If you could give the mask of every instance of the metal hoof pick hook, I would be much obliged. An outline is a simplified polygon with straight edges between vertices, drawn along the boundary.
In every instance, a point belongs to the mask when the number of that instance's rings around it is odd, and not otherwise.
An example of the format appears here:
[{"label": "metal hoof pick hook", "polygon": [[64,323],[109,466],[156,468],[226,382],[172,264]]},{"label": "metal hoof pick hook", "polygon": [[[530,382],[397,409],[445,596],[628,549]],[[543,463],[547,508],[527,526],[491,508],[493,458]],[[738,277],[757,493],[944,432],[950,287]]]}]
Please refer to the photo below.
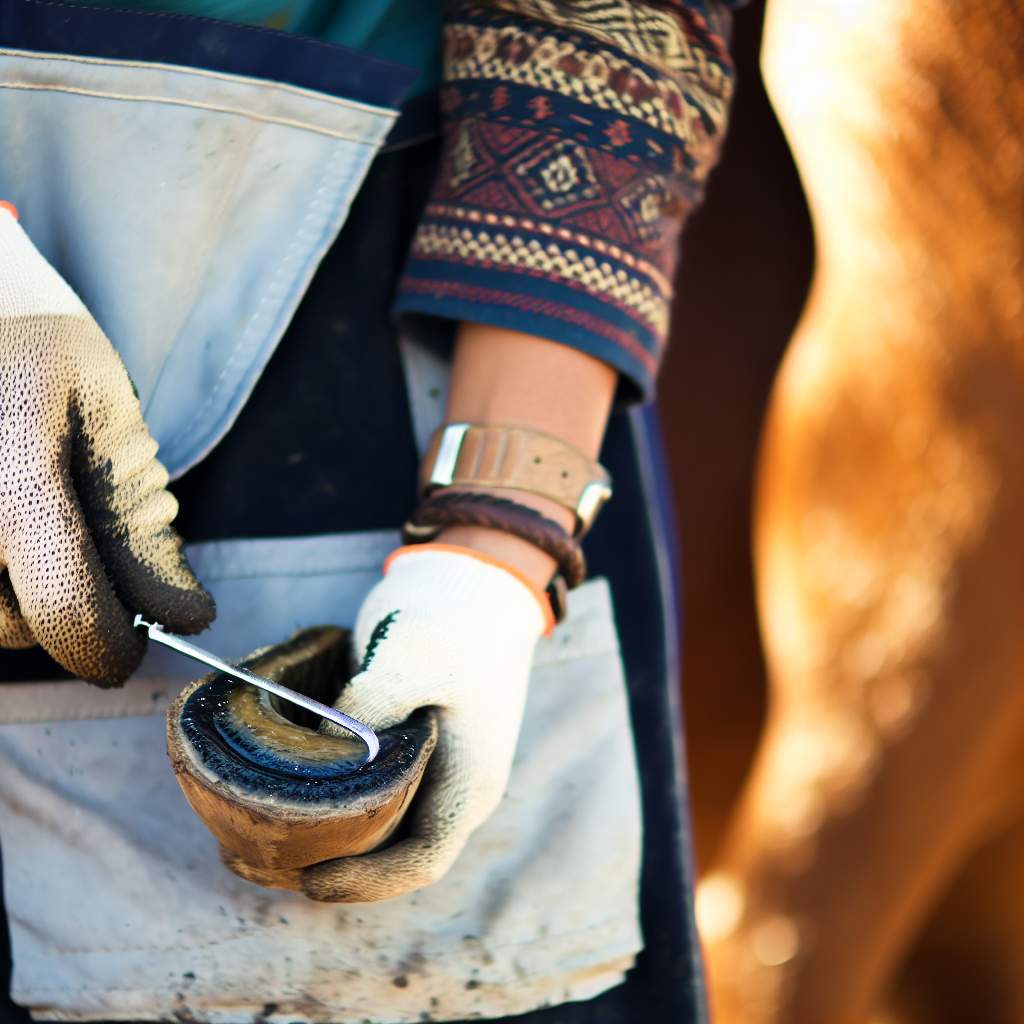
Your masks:
[{"label": "metal hoof pick hook", "polygon": [[136,629],[144,629],[150,639],[202,663],[238,680],[266,690],[282,699],[300,706],[357,736],[367,748],[367,755],[362,764],[370,764],[376,757],[379,750],[379,741],[374,731],[367,725],[339,711],[270,679],[259,676],[241,667],[232,665],[213,654],[166,630],[159,624],[146,621],[142,615],[136,615],[133,624]]}]

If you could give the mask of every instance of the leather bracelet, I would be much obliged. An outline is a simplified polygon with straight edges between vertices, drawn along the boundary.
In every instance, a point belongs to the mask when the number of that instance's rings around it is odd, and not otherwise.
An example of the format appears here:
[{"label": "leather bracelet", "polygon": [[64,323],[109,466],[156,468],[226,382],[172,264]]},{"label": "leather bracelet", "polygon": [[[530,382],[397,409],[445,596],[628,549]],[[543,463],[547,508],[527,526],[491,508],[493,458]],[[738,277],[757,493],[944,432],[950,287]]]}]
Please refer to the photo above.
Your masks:
[{"label": "leather bracelet", "polygon": [[402,529],[402,540],[409,545],[433,540],[442,529],[450,526],[469,525],[500,530],[530,542],[554,559],[568,589],[577,588],[586,578],[586,562],[580,545],[559,524],[532,508],[491,494],[442,491],[426,497]]}]

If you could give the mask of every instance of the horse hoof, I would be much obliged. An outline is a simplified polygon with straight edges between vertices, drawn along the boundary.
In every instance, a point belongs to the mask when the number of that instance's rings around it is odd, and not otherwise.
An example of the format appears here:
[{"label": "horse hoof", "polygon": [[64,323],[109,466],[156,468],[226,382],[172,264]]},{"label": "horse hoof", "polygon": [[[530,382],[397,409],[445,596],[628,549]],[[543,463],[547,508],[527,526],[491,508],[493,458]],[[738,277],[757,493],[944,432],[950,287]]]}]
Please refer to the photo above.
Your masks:
[{"label": "horse hoof", "polygon": [[[315,730],[320,720],[266,692],[217,672],[188,685],[167,712],[168,751],[175,775],[189,804],[222,845],[225,856],[249,869],[246,875],[255,881],[330,859],[364,853],[383,845],[397,828],[416,791],[437,739],[437,719],[433,710],[419,710],[401,724],[379,732],[380,752],[371,765],[361,765],[366,751],[359,739],[322,734]],[[335,627],[316,627],[300,632],[286,642],[254,652],[243,663],[246,668],[331,705],[348,679],[350,633]]]}]

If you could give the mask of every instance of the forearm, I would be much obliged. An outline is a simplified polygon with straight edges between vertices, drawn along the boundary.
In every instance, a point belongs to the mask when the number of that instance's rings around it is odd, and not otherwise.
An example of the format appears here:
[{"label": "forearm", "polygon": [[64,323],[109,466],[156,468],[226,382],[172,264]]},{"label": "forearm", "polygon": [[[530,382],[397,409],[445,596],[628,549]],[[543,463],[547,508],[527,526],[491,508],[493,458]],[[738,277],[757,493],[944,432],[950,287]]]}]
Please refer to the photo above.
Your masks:
[{"label": "forearm", "polygon": [[[597,458],[617,382],[615,368],[574,348],[516,331],[474,323],[462,323],[457,334],[447,414],[447,421],[522,426],[554,435]],[[475,527],[449,527],[438,536],[440,542],[472,547],[514,565],[540,587],[546,586],[556,567],[553,560],[530,543],[499,531]],[[534,508],[571,531],[574,526],[574,514],[553,501],[524,491],[495,491]]]},{"label": "forearm", "polygon": [[[723,137],[733,82],[727,44],[730,0],[637,0],[636,23],[650,27],[639,33],[610,20],[601,6],[537,4],[529,0],[500,3],[457,0],[449,5],[444,33],[443,150],[435,183],[417,229],[396,300],[396,312],[460,322],[449,420],[526,426],[551,433],[596,457],[614,391],[628,399],[651,398],[667,331],[679,233],[690,210],[698,203]],[[473,546],[512,563],[538,584],[548,583],[554,563],[530,545],[493,531],[452,527],[440,539]],[[551,502],[516,492],[507,494],[571,528],[572,514]]]}]

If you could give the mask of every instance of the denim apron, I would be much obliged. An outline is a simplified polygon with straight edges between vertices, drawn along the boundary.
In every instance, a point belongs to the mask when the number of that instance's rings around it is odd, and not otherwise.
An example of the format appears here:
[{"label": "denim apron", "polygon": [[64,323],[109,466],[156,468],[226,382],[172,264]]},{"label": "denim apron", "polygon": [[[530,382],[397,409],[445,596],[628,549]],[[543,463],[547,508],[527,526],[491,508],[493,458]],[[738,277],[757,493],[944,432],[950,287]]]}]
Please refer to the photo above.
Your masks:
[{"label": "denim apron", "polygon": [[[640,805],[628,700],[609,587],[597,577],[572,595],[568,620],[538,646],[522,736],[507,796],[441,884],[379,905],[330,906],[244,883],[221,867],[214,842],[179,793],[164,752],[163,711],[195,669],[167,651],[154,649],[123,690],[105,693],[78,682],[38,681],[0,687],[0,838],[13,958],[12,999],[42,1020],[374,1023],[497,1017],[595,996],[620,982],[642,946],[639,927]],[[177,477],[204,458],[235,421],[291,318],[390,127],[408,77],[396,66],[298,37],[197,19],[93,10],[34,0],[0,2],[0,195],[14,202],[33,241],[82,297],[125,360],[166,466]],[[217,601],[218,618],[201,643],[232,658],[326,619],[349,625],[398,536],[390,529],[286,538],[217,540],[189,546],[190,561]],[[402,345],[412,421],[420,448],[443,415],[447,365],[430,350],[407,338]]]}]

